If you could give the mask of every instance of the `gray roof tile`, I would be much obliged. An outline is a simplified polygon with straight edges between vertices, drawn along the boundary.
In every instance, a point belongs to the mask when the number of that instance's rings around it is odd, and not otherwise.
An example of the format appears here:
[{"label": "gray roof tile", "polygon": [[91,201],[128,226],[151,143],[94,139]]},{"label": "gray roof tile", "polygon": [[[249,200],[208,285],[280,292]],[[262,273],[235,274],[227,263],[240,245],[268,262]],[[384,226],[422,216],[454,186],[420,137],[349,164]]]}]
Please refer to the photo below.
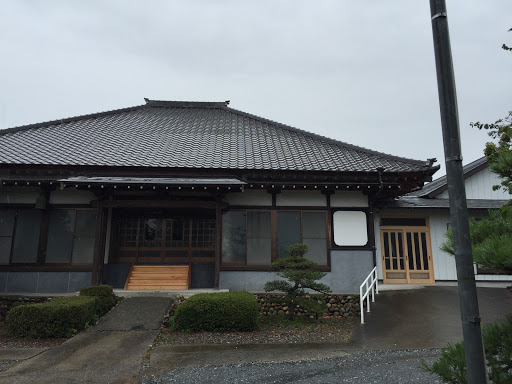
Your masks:
[{"label": "gray roof tile", "polygon": [[320,136],[230,108],[224,103],[146,101],[145,105],[42,123],[0,131],[0,164],[122,166],[188,168],[214,168],[239,169],[336,171],[341,172],[372,172],[382,167],[388,172],[414,172],[434,169],[427,161],[408,159],[389,155]]},{"label": "gray roof tile", "polygon": [[[385,207],[388,208],[420,208],[449,209],[449,199],[429,199],[413,196],[402,196],[400,199],[386,202]],[[468,209],[497,209],[508,202],[508,200],[473,199],[467,199],[467,205]]]}]

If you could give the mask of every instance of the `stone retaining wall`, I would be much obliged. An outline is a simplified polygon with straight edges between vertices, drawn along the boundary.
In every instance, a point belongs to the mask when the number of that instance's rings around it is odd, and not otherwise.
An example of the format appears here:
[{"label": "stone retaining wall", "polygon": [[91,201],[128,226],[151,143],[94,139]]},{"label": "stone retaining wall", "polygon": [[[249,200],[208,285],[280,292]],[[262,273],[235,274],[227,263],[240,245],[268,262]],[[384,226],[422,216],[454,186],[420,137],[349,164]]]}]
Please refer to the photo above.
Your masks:
[{"label": "stone retaining wall", "polygon": [[0,297],[0,322],[4,321],[7,314],[11,308],[19,305],[26,304],[38,303],[47,301],[51,299],[47,297],[22,297],[6,296],[4,297]]},{"label": "stone retaining wall", "polygon": [[[323,299],[319,296],[319,301],[324,303],[326,307],[322,317],[344,317],[359,316],[360,310],[359,295],[323,295]],[[265,316],[288,315],[291,309],[287,307],[285,303],[281,301],[282,295],[270,294],[257,294],[260,315]],[[302,316],[313,317],[315,316],[299,306],[293,309],[297,316]]]}]

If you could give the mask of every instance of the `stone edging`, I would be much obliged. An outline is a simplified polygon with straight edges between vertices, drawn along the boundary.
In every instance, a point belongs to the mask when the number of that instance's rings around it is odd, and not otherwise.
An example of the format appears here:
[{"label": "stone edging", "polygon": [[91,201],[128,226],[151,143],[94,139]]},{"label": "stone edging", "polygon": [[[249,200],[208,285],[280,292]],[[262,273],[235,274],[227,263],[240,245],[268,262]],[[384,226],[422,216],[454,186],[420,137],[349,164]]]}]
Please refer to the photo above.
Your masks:
[{"label": "stone edging", "polygon": [[[346,318],[354,316],[358,316],[360,310],[359,295],[344,295],[328,294],[326,295],[317,295],[319,299],[325,304],[326,308],[322,316],[326,318],[333,317],[342,317]],[[280,299],[283,295],[271,294],[258,294],[257,297],[260,316],[266,316],[287,315],[290,313],[290,309]],[[299,317],[313,317],[315,316],[297,305],[294,309],[295,314]],[[315,297],[316,295],[311,295],[311,297]]]}]

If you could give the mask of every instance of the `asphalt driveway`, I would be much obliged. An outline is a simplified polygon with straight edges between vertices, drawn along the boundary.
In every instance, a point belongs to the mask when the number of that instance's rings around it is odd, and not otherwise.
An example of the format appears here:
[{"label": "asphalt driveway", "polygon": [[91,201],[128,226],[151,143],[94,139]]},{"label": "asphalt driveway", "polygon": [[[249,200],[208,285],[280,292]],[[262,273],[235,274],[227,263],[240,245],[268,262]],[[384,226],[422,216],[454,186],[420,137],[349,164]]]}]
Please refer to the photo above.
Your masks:
[{"label": "asphalt driveway", "polygon": [[[353,347],[367,350],[421,348],[435,348],[444,347],[448,343],[454,343],[462,340],[462,332],[458,291],[458,287],[436,286],[427,286],[420,289],[408,290],[384,291],[378,294],[375,303],[371,303],[371,313],[365,313],[365,324],[356,328],[351,339]],[[512,313],[512,294],[503,288],[477,288],[480,313],[482,324],[499,321]]]}]

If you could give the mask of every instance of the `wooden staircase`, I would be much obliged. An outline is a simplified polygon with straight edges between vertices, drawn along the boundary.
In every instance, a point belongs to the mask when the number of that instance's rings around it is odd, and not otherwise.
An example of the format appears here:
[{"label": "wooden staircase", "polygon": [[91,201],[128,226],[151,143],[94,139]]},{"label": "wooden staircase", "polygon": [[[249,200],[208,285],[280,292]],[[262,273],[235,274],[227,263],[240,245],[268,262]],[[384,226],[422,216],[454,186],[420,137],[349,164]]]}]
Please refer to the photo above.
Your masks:
[{"label": "wooden staircase", "polygon": [[190,285],[190,267],[187,265],[160,265],[156,266],[146,265],[132,265],[127,279],[125,285],[125,290],[188,290]]}]

